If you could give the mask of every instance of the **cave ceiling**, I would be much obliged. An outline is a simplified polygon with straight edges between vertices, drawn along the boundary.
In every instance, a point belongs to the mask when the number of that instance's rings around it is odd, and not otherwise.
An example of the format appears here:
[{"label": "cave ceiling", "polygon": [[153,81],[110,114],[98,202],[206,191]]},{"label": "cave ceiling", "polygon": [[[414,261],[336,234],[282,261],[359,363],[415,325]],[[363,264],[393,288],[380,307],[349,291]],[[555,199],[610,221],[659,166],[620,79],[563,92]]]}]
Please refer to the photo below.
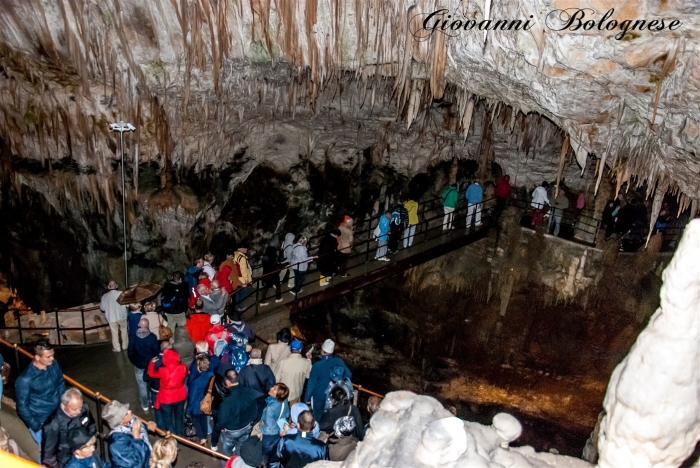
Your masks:
[{"label": "cave ceiling", "polygon": [[[527,152],[528,145],[567,141],[576,160],[584,167],[588,156],[598,157],[617,179],[672,191],[686,207],[700,200],[700,156],[699,61],[700,1],[526,0],[443,1],[423,0],[3,0],[0,4],[0,134],[6,154],[49,168],[71,167],[83,175],[77,183],[111,206],[119,148],[118,134],[110,133],[107,124],[121,120],[135,124],[136,132],[124,136],[129,164],[156,163],[160,168],[187,167],[197,171],[237,163],[237,184],[262,163],[287,171],[302,158],[331,158],[336,164],[352,166],[359,150],[371,147],[373,160],[411,176],[441,159],[478,156],[465,142],[489,120]],[[630,30],[620,37],[620,27],[607,30],[604,22],[586,30],[559,30],[565,15],[584,7],[588,19],[598,20],[612,7],[616,8],[608,20],[665,20],[663,31]],[[456,30],[431,31],[440,8],[461,21],[530,20],[527,30]],[[31,184],[28,174],[5,174],[2,184]],[[165,169],[161,184],[170,183]],[[138,169],[133,182],[138,187]]]}]

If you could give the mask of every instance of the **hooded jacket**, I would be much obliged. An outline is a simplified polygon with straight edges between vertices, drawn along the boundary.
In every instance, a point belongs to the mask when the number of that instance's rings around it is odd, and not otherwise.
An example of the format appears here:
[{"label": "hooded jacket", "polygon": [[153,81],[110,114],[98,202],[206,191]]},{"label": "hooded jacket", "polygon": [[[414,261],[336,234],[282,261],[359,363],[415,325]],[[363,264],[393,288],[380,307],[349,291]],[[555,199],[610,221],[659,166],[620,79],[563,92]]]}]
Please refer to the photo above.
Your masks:
[{"label": "hooded jacket", "polygon": [[330,377],[331,369],[336,366],[340,366],[344,368],[343,378],[351,379],[352,373],[347,367],[342,359],[331,355],[322,355],[320,359],[312,366],[306,391],[304,401],[312,403],[314,418],[318,421],[324,413],[326,401],[326,391],[330,382]]},{"label": "hooded jacket", "polygon": [[502,177],[498,180],[494,194],[497,198],[509,198],[511,193],[512,187],[509,182],[505,177]]},{"label": "hooded jacket", "polygon": [[111,463],[113,468],[148,468],[148,464],[150,456],[151,450],[149,446],[144,440],[135,438],[130,434],[122,432],[113,432],[107,438]]},{"label": "hooded jacket", "polygon": [[87,404],[84,403],[80,414],[75,417],[71,417],[66,414],[60,406],[46,422],[43,427],[42,444],[42,465],[51,468],[60,468],[65,466],[71,458],[72,454],[69,443],[68,435],[70,430],[83,426],[90,435],[96,435],[96,425]]},{"label": "hooded jacket", "polygon": [[65,383],[61,369],[56,360],[50,366],[42,370],[35,366],[33,362],[18,376],[15,384],[17,413],[27,427],[36,432],[40,430],[44,423],[59,406],[61,396],[65,390]]},{"label": "hooded jacket", "polygon": [[292,269],[302,272],[306,272],[308,269],[308,264],[313,261],[313,257],[308,256],[308,251],[306,245],[299,243],[297,243],[292,246],[291,251],[289,255],[289,262]]},{"label": "hooded jacket", "polygon": [[416,225],[419,223],[418,212],[419,203],[413,200],[409,200],[404,203],[404,207],[408,213],[408,225]]},{"label": "hooded jacket", "polygon": [[390,227],[390,219],[383,214],[380,218],[378,226],[379,230],[378,240],[384,241],[388,240],[388,234]]},{"label": "hooded jacket", "polygon": [[227,256],[226,260],[219,265],[219,271],[223,272],[226,267],[230,270],[228,278],[233,292],[242,286],[238,276],[236,264],[234,260],[235,257],[231,257]]},{"label": "hooded jacket", "polygon": [[142,369],[146,369],[152,359],[160,354],[160,349],[157,338],[153,333],[149,333],[146,337],[140,338],[135,335],[130,338],[127,350],[127,355],[132,364],[137,368]]},{"label": "hooded jacket", "polygon": [[291,251],[294,244],[295,235],[292,233],[287,233],[281,247],[281,254],[283,259],[286,264],[290,262]]},{"label": "hooded jacket", "polygon": [[174,341],[171,348],[178,353],[181,361],[184,365],[189,366],[192,362],[194,358],[194,342],[191,338],[186,328],[182,327],[177,327],[174,332]]},{"label": "hooded jacket", "polygon": [[187,396],[187,389],[185,385],[185,380],[187,376],[187,367],[180,362],[180,357],[178,353],[171,349],[166,349],[163,354],[162,361],[162,365],[156,369],[156,362],[151,362],[148,367],[148,374],[151,378],[160,379],[160,388],[153,408],[160,409],[160,404],[174,404],[185,400]]},{"label": "hooded jacket", "polygon": [[202,313],[194,313],[187,319],[185,327],[188,331],[191,338],[195,343],[205,339],[207,331],[211,328],[210,315]]},{"label": "hooded jacket", "polygon": [[188,307],[189,293],[188,283],[184,282],[168,281],[163,287],[160,298],[161,300],[161,305],[165,313],[172,314],[176,314],[185,313]]}]

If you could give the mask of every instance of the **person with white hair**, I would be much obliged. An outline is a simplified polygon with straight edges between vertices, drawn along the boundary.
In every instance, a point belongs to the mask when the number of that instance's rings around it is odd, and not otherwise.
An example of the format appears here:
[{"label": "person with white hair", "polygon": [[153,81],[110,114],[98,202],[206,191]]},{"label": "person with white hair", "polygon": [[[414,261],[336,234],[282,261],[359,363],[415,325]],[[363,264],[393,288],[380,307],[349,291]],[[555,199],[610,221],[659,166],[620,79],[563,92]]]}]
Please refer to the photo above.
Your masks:
[{"label": "person with white hair", "polygon": [[[127,314],[126,307],[118,303],[117,299],[120,295],[122,291],[118,291],[118,284],[113,280],[108,283],[108,292],[102,296],[99,309],[105,313],[105,317],[109,325],[112,339],[113,352],[120,352],[128,348],[127,321]],[[121,346],[120,343],[120,335],[121,337]]]}]

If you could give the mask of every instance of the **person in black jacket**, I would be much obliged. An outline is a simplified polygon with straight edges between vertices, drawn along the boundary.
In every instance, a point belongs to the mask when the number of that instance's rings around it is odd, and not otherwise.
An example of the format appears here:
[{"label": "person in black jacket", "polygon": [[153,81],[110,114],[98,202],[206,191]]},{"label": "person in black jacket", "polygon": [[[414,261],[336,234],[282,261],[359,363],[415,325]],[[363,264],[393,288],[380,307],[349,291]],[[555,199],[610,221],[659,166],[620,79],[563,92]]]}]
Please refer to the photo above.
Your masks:
[{"label": "person in black jacket", "polygon": [[264,275],[262,280],[263,286],[262,293],[261,306],[265,306],[269,304],[267,301],[267,295],[270,287],[275,288],[276,296],[276,302],[282,302],[281,293],[280,278],[279,271],[284,267],[279,263],[277,249],[273,246],[268,246],[262,258],[263,274]]},{"label": "person in black jacket", "polygon": [[[230,392],[229,387],[226,383],[226,380],[223,374],[217,373],[214,376],[214,383],[212,387],[212,403],[211,407],[214,426],[218,423],[219,410],[221,405]],[[212,431],[211,438],[211,448],[216,451],[219,439],[220,432],[216,431]]]},{"label": "person in black jacket", "polygon": [[343,386],[337,385],[331,389],[330,395],[331,403],[331,407],[321,418],[319,422],[320,430],[328,433],[332,433],[336,421],[342,417],[349,416],[355,419],[355,424],[354,435],[358,440],[362,438],[363,427],[361,414],[358,408],[352,404]]},{"label": "person in black jacket", "polygon": [[69,433],[73,428],[84,427],[90,435],[96,435],[96,426],[92,415],[86,403],[84,403],[80,391],[76,388],[70,387],[63,393],[59,407],[49,418],[43,426],[42,445],[42,464],[49,468],[63,468],[68,462],[72,455],[69,442]]},{"label": "person in black jacket", "polygon": [[337,251],[339,243],[339,239],[341,234],[340,230],[336,228],[329,231],[322,238],[319,246],[318,267],[320,274],[320,286],[328,285],[332,276],[338,272],[338,255]]},{"label": "person in black jacket", "polygon": [[174,331],[176,327],[184,327],[186,323],[186,312],[188,308],[189,295],[188,284],[184,282],[181,271],[172,273],[172,280],[164,284],[162,289],[160,298],[161,302],[161,306],[166,314],[167,322]]},{"label": "person in black jacket", "polygon": [[274,374],[268,365],[263,364],[261,356],[261,349],[251,349],[250,358],[247,364],[241,368],[238,378],[241,385],[252,390],[256,400],[257,408],[257,418],[259,421],[266,406],[266,399],[271,388],[275,385],[276,381]]},{"label": "person in black jacket", "polygon": [[151,400],[147,383],[144,379],[144,372],[152,359],[160,354],[160,348],[157,337],[149,331],[149,322],[147,318],[141,318],[138,324],[138,329],[130,339],[127,351],[127,355],[134,367],[134,371],[139,391],[140,402],[143,410],[147,412],[151,404]]},{"label": "person in black jacket", "polygon": [[[49,341],[41,338],[34,346],[34,358],[30,365],[18,376],[15,384],[16,398],[16,407],[18,415],[29,429],[32,437],[41,449],[42,443],[42,434],[41,429],[44,423],[59,406],[61,396],[65,390],[65,383],[61,369],[58,362],[54,360],[54,351]],[[41,451],[39,461],[41,463]]]},{"label": "person in black jacket", "polygon": [[256,409],[255,396],[252,390],[239,384],[238,375],[233,369],[226,371],[225,380],[226,384],[229,389],[229,394],[223,401],[219,410],[219,414],[213,430],[220,432],[220,437],[222,444],[222,454],[227,455],[237,454],[242,444],[250,435],[254,422],[258,419]]}]

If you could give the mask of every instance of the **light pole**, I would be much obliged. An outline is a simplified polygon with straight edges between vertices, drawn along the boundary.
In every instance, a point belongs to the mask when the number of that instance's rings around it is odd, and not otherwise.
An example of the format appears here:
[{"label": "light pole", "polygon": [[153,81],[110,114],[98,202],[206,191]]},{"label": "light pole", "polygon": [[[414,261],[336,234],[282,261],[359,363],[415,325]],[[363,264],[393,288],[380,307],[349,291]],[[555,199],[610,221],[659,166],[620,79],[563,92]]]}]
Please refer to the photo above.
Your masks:
[{"label": "light pole", "polygon": [[136,129],[132,124],[121,121],[109,125],[110,130],[120,132],[121,160],[121,173],[122,191],[123,223],[123,244],[124,266],[125,283],[124,286],[125,289],[129,287],[128,278],[127,253],[127,234],[126,219],[125,200],[126,196],[125,187],[124,151],[123,133],[126,131],[133,131]]}]

